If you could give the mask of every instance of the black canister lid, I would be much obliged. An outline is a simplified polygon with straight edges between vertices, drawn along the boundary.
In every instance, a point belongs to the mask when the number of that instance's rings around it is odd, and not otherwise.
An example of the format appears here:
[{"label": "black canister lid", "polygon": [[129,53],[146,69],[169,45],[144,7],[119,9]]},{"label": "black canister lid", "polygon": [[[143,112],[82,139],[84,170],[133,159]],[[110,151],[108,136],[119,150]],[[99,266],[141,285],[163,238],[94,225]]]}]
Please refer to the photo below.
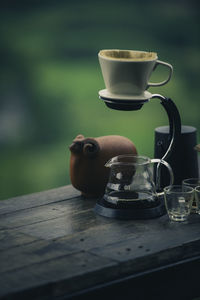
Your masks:
[{"label": "black canister lid", "polygon": [[[195,127],[182,125],[181,128],[181,134],[189,134],[194,133],[198,130]],[[169,126],[163,126],[155,128],[155,132],[157,133],[164,134],[169,134]]]}]

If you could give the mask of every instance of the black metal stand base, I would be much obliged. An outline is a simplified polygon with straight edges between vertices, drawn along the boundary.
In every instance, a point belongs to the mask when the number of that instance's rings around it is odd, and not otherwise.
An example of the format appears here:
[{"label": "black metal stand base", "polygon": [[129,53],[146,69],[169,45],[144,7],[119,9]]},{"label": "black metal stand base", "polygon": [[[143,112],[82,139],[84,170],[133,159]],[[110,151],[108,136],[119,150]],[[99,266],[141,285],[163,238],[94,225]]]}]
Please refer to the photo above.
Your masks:
[{"label": "black metal stand base", "polygon": [[128,220],[129,219],[147,219],[156,218],[166,214],[166,208],[165,210],[164,200],[162,196],[159,196],[160,200],[158,205],[156,207],[135,209],[127,208],[113,208],[108,206],[103,199],[98,200],[95,206],[94,211],[98,214],[102,216],[111,218]]}]

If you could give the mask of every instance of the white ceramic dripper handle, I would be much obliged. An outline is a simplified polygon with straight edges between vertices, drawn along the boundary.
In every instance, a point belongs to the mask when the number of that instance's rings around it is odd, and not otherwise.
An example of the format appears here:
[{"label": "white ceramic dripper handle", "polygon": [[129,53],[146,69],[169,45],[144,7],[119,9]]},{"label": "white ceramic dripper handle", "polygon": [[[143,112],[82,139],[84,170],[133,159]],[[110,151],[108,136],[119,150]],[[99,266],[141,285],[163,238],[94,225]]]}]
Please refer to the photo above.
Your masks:
[{"label": "white ceramic dripper handle", "polygon": [[[174,181],[174,176],[173,171],[170,165],[165,160],[159,159],[152,159],[151,158],[150,163],[157,163],[162,164],[166,166],[169,172],[170,178],[170,180],[169,185],[173,185]],[[164,193],[159,193],[162,194]],[[160,180],[159,181],[160,183]],[[157,185],[157,182],[156,183]]]},{"label": "white ceramic dripper handle", "polygon": [[149,82],[148,85],[148,87],[152,87],[161,86],[167,83],[171,78],[173,72],[173,68],[171,64],[158,60],[157,60],[155,65],[154,67],[154,71],[156,67],[160,64],[165,66],[169,68],[169,74],[167,79],[163,81],[157,83],[153,83]]}]

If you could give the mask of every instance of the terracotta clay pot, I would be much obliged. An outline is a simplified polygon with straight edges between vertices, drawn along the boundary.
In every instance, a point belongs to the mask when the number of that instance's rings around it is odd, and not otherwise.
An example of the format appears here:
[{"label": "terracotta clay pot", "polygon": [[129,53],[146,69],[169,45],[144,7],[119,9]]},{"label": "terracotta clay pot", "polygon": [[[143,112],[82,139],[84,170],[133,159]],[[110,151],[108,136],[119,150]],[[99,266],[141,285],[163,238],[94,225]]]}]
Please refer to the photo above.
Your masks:
[{"label": "terracotta clay pot", "polygon": [[82,135],[78,135],[73,141],[69,148],[71,152],[70,163],[70,176],[72,185],[81,192],[83,196],[88,197],[99,197],[103,195],[105,190],[106,185],[108,181],[110,169],[105,167],[106,162],[113,157],[124,154],[131,154],[136,155],[137,151],[135,146],[128,138],[121,136],[113,135],[94,138],[90,137],[86,138]]}]

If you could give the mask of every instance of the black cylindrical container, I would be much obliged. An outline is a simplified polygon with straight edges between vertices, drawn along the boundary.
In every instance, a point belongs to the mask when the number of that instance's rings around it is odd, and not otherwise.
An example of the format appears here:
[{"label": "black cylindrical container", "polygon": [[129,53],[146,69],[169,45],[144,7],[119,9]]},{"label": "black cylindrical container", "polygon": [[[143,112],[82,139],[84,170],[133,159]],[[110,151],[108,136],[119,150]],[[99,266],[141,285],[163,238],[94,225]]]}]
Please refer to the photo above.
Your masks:
[{"label": "black cylindrical container", "polygon": [[[197,151],[193,149],[197,144],[197,132],[196,128],[189,126],[181,126],[181,136],[179,141],[169,156],[166,160],[171,166],[173,170],[175,179],[174,184],[181,184],[183,179],[190,178],[194,178],[198,177],[199,172],[198,171],[198,160]],[[155,139],[154,158],[162,158],[166,152],[168,148],[170,140],[169,135],[169,126],[163,126],[155,129]],[[161,166],[161,170],[160,185],[162,189],[165,186],[169,185],[169,177],[167,169]]]}]

